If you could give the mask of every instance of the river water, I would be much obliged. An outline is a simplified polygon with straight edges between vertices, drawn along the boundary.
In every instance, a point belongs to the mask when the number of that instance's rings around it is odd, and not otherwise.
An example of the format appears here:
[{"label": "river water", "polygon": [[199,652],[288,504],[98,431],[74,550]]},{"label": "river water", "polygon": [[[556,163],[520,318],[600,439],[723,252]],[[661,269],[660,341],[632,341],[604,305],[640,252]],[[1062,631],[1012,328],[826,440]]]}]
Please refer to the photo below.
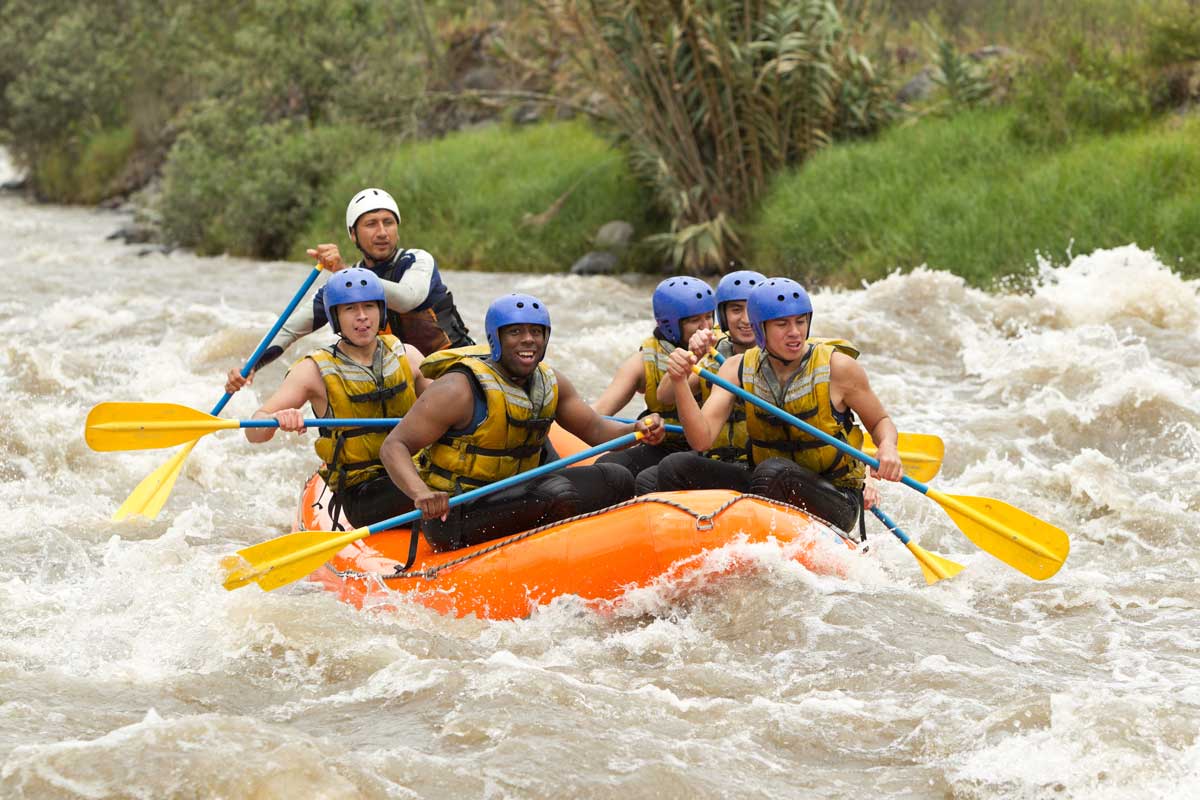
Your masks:
[{"label": "river water", "polygon": [[[43,206],[0,195],[0,233],[8,290],[0,296],[0,500],[10,513],[0,535],[0,797],[106,797],[639,797],[1192,798],[1200,785],[1200,525],[1200,289],[1135,245],[1047,263],[1033,291],[977,292],[946,272],[923,269],[854,291],[816,292],[815,334],[851,338],[900,429],[942,435],[948,452],[936,489],[1002,499],[1069,532],[1073,551],[1059,575],[1039,584],[973,547],[935,503],[901,485],[885,487],[885,507],[926,548],[967,566],[959,577],[927,587],[912,556],[872,520],[872,553],[853,562],[845,578],[812,575],[770,547],[733,546],[709,558],[714,574],[733,556],[754,563],[752,574],[633,591],[609,614],[566,597],[518,622],[451,619],[404,602],[392,613],[359,612],[304,584],[269,593],[221,589],[220,556],[288,530],[300,484],[315,464],[310,440],[285,437],[255,448],[234,432],[217,432],[199,442],[160,518],[112,523],[111,513],[169,452],[93,453],[83,442],[83,417],[105,400],[172,401],[208,411],[221,394],[222,374],[250,352],[303,280],[310,265],[153,253],[104,238],[126,220],[115,212]],[[445,274],[475,332],[490,298],[512,288],[541,295],[555,319],[549,357],[591,398],[647,332],[649,284],[604,278],[489,275],[450,271]],[[230,403],[225,416],[247,417],[283,374],[279,363]]]}]

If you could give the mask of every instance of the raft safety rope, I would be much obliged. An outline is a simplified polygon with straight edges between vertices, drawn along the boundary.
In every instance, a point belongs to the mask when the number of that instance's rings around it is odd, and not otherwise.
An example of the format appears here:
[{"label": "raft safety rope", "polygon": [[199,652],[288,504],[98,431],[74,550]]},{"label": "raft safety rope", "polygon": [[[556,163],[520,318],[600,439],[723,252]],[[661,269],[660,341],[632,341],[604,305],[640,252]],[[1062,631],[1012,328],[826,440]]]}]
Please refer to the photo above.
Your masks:
[{"label": "raft safety rope", "polygon": [[[754,499],[785,510],[798,510],[821,523],[818,518],[798,507],[764,496],[747,493],[732,498],[710,513],[701,514],[679,502],[667,498],[646,496],[636,497],[611,506],[551,523],[496,541],[488,546],[427,569],[408,572],[404,571],[404,565],[397,563],[393,573],[370,572],[330,569],[334,574],[344,579],[377,580],[383,588],[390,589],[383,580],[420,578],[434,581],[442,570],[461,564],[516,543],[550,529],[564,524],[597,516],[614,510],[645,503],[658,503],[675,508],[695,518],[697,531],[711,530],[717,517],[732,506],[746,499]],[[840,539],[859,544],[852,538],[834,526],[826,524],[826,528]],[[866,552],[867,548],[861,547],[860,552]]]}]

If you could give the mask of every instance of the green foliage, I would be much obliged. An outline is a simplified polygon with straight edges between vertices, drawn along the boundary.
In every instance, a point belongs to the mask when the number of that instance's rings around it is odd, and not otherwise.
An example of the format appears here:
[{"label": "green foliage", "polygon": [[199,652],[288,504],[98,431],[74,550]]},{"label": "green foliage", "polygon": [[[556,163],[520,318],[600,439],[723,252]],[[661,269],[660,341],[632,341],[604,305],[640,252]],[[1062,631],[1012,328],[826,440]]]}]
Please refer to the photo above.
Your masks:
[{"label": "green foliage", "polygon": [[769,273],[786,273],[806,282],[848,284],[925,264],[962,275],[975,285],[988,286],[998,277],[1027,270],[1038,252],[1059,258],[1069,249],[1078,252],[1133,243],[1155,247],[1166,263],[1177,264],[1185,274],[1200,275],[1200,150],[1194,146],[1200,133],[1200,121],[1105,137],[1080,137],[1067,147],[1055,149],[1028,146],[1010,136],[1011,111],[971,111],[946,120],[928,119],[917,125],[890,131],[876,142],[838,146],[822,152],[799,171],[780,176],[763,202],[763,211],[749,231],[754,265]]},{"label": "green foliage", "polygon": [[[410,144],[386,155],[365,153],[353,167],[343,172],[325,191],[309,226],[293,245],[292,258],[304,259],[304,248],[324,241],[337,242],[348,259],[357,253],[343,226],[346,201],[364,186],[382,186],[396,197],[402,214],[401,245],[430,251],[443,269],[468,269],[561,272],[589,248],[590,239],[602,224],[618,218],[643,229],[646,199],[620,153],[579,121],[522,127],[494,126],[450,135],[442,139]],[[635,260],[627,266],[646,267],[647,263]]]},{"label": "green foliage", "polygon": [[1094,50],[1078,38],[1065,41],[1059,51],[1041,60],[1029,63],[1018,76],[1014,90],[1014,102],[1018,111],[1013,124],[1013,134],[1025,142],[1060,146],[1077,136],[1096,132],[1113,133],[1131,128],[1148,120],[1151,110],[1148,93],[1133,57],[1119,55],[1107,50]]},{"label": "green foliage", "polygon": [[4,8],[5,17],[19,17],[22,10],[29,12],[29,18],[12,20],[17,30],[25,30],[24,21],[42,25],[31,42],[15,42],[0,38],[0,47],[17,47],[23,58],[18,61],[10,52],[6,57],[3,101],[5,137],[18,164],[34,168],[43,156],[50,162],[31,171],[35,188],[46,197],[72,202],[87,201],[73,185],[76,161],[82,158],[85,140],[96,135],[96,131],[120,127],[125,117],[121,88],[127,69],[118,56],[125,34],[101,8],[90,6],[79,8],[76,13],[43,18],[43,9],[18,5]]},{"label": "green foliage", "polygon": [[1200,61],[1200,8],[1194,3],[1183,1],[1172,3],[1150,17],[1146,49],[1147,63],[1153,67],[1166,67],[1189,61]]},{"label": "green foliage", "polygon": [[42,147],[40,156],[33,166],[32,179],[42,196],[61,202],[82,203],[95,203],[110,195],[110,188],[121,173],[133,148],[133,134],[127,126],[118,129],[97,132],[89,136],[78,146],[61,142]]},{"label": "green foliage", "polygon": [[370,0],[258,0],[252,3],[229,3],[222,0],[122,0],[107,4],[86,0],[11,0],[0,5],[0,132],[19,164],[31,168],[36,188],[58,200],[88,201],[80,192],[62,193],[70,185],[68,163],[80,157],[86,141],[98,132],[132,127],[134,146],[128,158],[161,161],[176,135],[188,127],[196,103],[224,105],[232,116],[249,109],[263,121],[350,122],[399,133],[417,124],[412,98],[421,94],[424,84],[421,58],[411,53],[410,4],[375,3]]},{"label": "green foliage", "polygon": [[84,203],[96,203],[109,196],[115,181],[122,173],[135,147],[133,130],[127,125],[119,128],[96,132],[84,141],[82,155],[75,167],[74,201]]},{"label": "green foliage", "polygon": [[993,88],[986,71],[976,63],[961,54],[952,41],[935,36],[937,47],[937,69],[934,73],[933,80],[945,93],[949,111],[956,112],[978,106],[992,94]]},{"label": "green foliage", "polygon": [[232,109],[213,102],[196,114],[173,148],[164,169],[163,191],[159,207],[165,232],[175,242],[206,254],[227,253],[266,258],[282,258],[287,254],[296,235],[306,225],[328,182],[338,175],[358,153],[381,146],[378,135],[357,127],[328,126],[314,127],[296,119],[266,123],[247,109]]},{"label": "green foliage", "polygon": [[563,0],[547,4],[548,19],[563,38],[572,42],[583,72],[607,101],[616,127],[632,148],[632,164],[654,190],[657,205],[671,215],[671,236],[660,237],[676,268],[693,271],[723,270],[738,257],[740,244],[730,221],[753,209],[770,175],[782,167],[799,162],[841,132],[854,136],[872,132],[887,120],[889,109],[877,75],[853,42],[865,25],[866,14],[860,3],[847,3],[855,12],[845,17],[833,0],[767,0],[751,3],[710,0],[681,4],[664,0]]}]

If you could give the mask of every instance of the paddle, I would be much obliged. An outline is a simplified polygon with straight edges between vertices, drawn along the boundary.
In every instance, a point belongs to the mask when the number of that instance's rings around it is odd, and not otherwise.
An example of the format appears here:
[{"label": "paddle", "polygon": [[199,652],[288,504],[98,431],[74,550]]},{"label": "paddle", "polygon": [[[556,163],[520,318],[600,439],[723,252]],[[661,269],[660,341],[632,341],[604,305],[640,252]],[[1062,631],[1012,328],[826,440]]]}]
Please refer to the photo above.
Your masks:
[{"label": "paddle", "polygon": [[[113,521],[120,521],[131,515],[141,515],[151,519],[156,518],[168,498],[185,461],[198,440],[198,437],[180,450],[139,484],[113,515]],[[240,371],[241,377],[247,377],[271,342],[314,282],[322,269],[318,262],[270,330],[264,337]],[[233,396],[227,391],[214,407],[211,414],[218,415]]]},{"label": "paddle", "polygon": [[[223,419],[180,405],[160,403],[125,402],[107,402],[96,405],[88,415],[85,430],[86,443],[95,451],[114,451],[164,448],[195,440],[218,430],[246,428],[276,428],[280,424],[274,419]],[[325,419],[307,418],[302,421],[306,427],[394,427],[402,418],[331,418]]]},{"label": "paddle", "polygon": [[[925,481],[931,480],[940,470],[944,454],[944,442],[935,435],[907,433],[899,433],[898,449],[906,474],[918,480]],[[873,455],[877,452],[876,445],[864,431],[864,452]],[[679,425],[666,424],[664,427],[667,432],[682,433],[684,429]],[[628,423],[635,420],[613,416],[605,416],[610,420]]]},{"label": "paddle", "polygon": [[[947,495],[905,475],[900,481],[932,499],[942,507],[965,535],[982,549],[1034,579],[1043,580],[1052,576],[1060,569],[1068,554],[1070,545],[1067,535],[1060,529],[1012,506],[991,498]],[[878,467],[878,460],[825,433],[739,387],[696,365],[693,370],[710,382],[805,431],[811,435],[873,467]]]},{"label": "paddle", "polygon": [[[221,562],[227,573],[223,586],[229,591],[255,581],[266,592],[307,576],[319,568],[348,544],[376,533],[416,521],[421,515],[420,510],[414,510],[365,527],[361,527],[348,532],[302,531],[279,537],[239,550],[237,555],[227,557]],[[572,455],[455,496],[448,501],[451,507],[459,505],[637,441],[644,434],[637,432],[624,435]]]},{"label": "paddle", "polygon": [[[944,458],[944,442],[936,435],[918,434],[899,432],[898,437],[898,453],[901,459],[905,474],[926,483],[938,474]],[[863,430],[863,451],[874,456],[878,450],[869,434]],[[713,347],[708,351],[718,364],[724,364],[726,357]]]},{"label": "paddle", "polygon": [[[939,472],[944,454],[944,444],[940,437],[931,435],[898,433],[898,449],[906,474],[918,480],[925,481],[932,479]],[[963,570],[963,566],[923,549],[913,541],[878,507],[872,507],[871,511],[904,543],[917,559],[928,584],[956,575]],[[864,442],[863,451],[875,456],[877,449],[869,434],[863,431]],[[727,359],[714,348],[710,348],[710,353],[721,365]]]},{"label": "paddle", "polygon": [[964,566],[923,549],[915,542],[884,512],[874,505],[870,510],[908,549],[917,559],[927,583],[932,584],[940,580],[953,577],[963,570]]}]

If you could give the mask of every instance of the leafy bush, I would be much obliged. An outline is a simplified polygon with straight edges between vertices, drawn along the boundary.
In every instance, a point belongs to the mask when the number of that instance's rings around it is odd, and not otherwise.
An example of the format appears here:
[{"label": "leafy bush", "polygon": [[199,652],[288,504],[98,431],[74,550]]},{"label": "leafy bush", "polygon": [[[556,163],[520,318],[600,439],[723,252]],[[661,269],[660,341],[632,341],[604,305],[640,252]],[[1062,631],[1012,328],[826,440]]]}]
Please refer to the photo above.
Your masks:
[{"label": "leafy bush", "polygon": [[[78,163],[83,156],[86,141],[123,124],[124,114],[121,87],[125,79],[125,68],[118,55],[124,36],[102,9],[88,5],[74,13],[43,19],[39,10],[26,9],[34,20],[41,20],[44,26],[31,42],[0,41],[0,46],[16,46],[24,58],[8,67],[16,72],[8,76],[3,93],[4,127],[9,133],[6,139],[17,164],[29,168],[35,191],[47,198],[67,202],[91,202],[95,199],[77,189]],[[22,6],[18,5],[4,12],[15,16]],[[48,162],[39,166],[42,157]]]},{"label": "leafy bush", "polygon": [[1151,109],[1148,94],[1132,57],[1087,48],[1079,38],[1065,43],[1063,49],[1040,60],[1028,63],[1018,75],[1014,89],[1014,103],[1018,111],[1011,130],[1021,140],[1029,143],[1061,145],[1078,135],[1095,132],[1114,133],[1144,123],[1150,116]]},{"label": "leafy bush", "polygon": [[[671,233],[657,237],[679,270],[724,271],[740,254],[733,220],[754,208],[771,174],[803,159],[842,131],[855,136],[876,130],[889,118],[885,92],[877,89],[880,81],[856,43],[867,26],[866,4],[828,0],[770,0],[752,3],[706,0],[682,4],[661,0],[563,0],[547,4],[549,20],[561,37],[576,45],[571,52],[583,73],[607,101],[616,128],[629,143],[634,167],[653,189],[657,205],[671,216]],[[842,100],[854,103],[848,110],[839,106]]]},{"label": "leafy bush", "polygon": [[133,132],[128,126],[115,129],[96,132],[86,137],[79,146],[61,142],[43,148],[41,157],[34,164],[33,181],[42,195],[62,202],[95,203],[109,196],[114,182],[121,174],[134,147]]},{"label": "leafy bush", "polygon": [[1176,2],[1151,17],[1147,39],[1146,52],[1147,63],[1153,67],[1166,67],[1189,61],[1200,61],[1200,12],[1193,3]]},{"label": "leafy bush", "polygon": [[0,137],[9,144],[17,163],[30,169],[37,189],[54,200],[89,201],[92,197],[71,192],[71,162],[81,157],[87,141],[104,132],[132,127],[134,148],[125,157],[158,163],[192,115],[193,104],[213,102],[248,109],[265,121],[299,120],[309,124],[357,121],[376,130],[400,132],[413,126],[424,81],[422,60],[412,45],[411,4],[376,3],[371,0],[259,0],[249,3],[200,0],[171,4],[167,20],[160,0],[124,0],[118,3],[96,3],[89,0],[8,0],[0,5]]},{"label": "leafy bush", "polygon": [[[307,229],[293,245],[292,258],[304,259],[304,248],[325,241],[337,242],[348,259],[357,253],[343,227],[345,205],[354,193],[367,186],[383,187],[396,197],[402,214],[401,245],[429,250],[444,269],[469,269],[558,272],[565,269],[590,248],[590,239],[602,224],[619,218],[644,231],[647,198],[626,164],[624,156],[581,121],[545,123],[517,128],[498,125],[452,134],[440,140],[412,143],[384,154],[365,154],[327,187]],[[648,268],[647,255],[635,249],[626,262],[626,267]]]},{"label": "leafy bush", "polygon": [[955,272],[980,287],[1029,268],[1038,252],[1060,258],[1070,247],[1077,253],[1132,243],[1154,247],[1166,263],[1178,263],[1183,274],[1200,275],[1200,150],[1194,146],[1200,133],[1200,119],[1109,136],[1080,136],[1064,147],[1051,149],[1026,145],[1008,134],[1012,111],[979,110],[889,131],[877,141],[830,147],[808,162],[803,170],[780,175],[764,199],[762,213],[749,229],[752,261],[763,272],[787,274],[806,282],[847,284],[880,278],[893,271],[926,264]]},{"label": "leafy bush", "polygon": [[937,48],[937,68],[933,75],[933,80],[945,93],[949,111],[954,112],[976,107],[992,94],[993,87],[989,80],[986,70],[960,53],[951,41],[935,36]]},{"label": "leafy bush", "polygon": [[264,258],[282,258],[289,252],[294,238],[305,226],[327,183],[361,150],[379,147],[378,135],[358,127],[328,126],[316,128],[297,120],[265,121],[258,115],[243,108],[210,104],[191,119],[185,132],[177,140],[164,167],[164,183],[159,207],[165,232],[172,241],[206,254],[227,253]]}]

